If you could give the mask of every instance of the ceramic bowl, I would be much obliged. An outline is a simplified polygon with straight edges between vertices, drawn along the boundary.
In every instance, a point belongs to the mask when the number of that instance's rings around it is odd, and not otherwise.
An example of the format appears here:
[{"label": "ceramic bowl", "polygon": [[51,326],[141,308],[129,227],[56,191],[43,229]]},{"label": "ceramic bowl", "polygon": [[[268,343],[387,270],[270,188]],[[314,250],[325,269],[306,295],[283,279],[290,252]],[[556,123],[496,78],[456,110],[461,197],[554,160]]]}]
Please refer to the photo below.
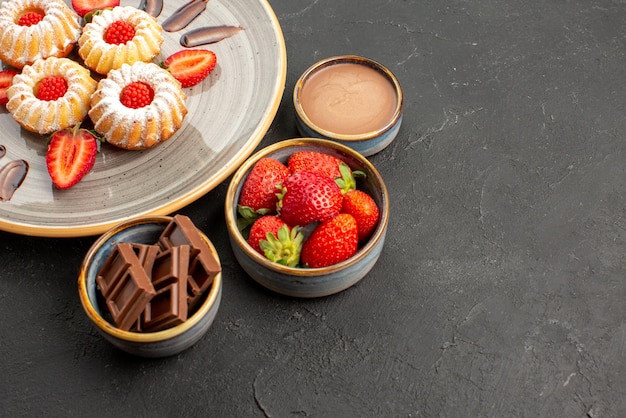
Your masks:
[{"label": "ceramic bowl", "polygon": [[329,139],[350,147],[365,156],[370,156],[384,149],[395,139],[401,126],[403,111],[403,91],[399,82],[393,73],[381,64],[370,59],[354,55],[343,55],[328,58],[315,63],[304,72],[296,83],[293,94],[297,128],[302,136]]},{"label": "ceramic bowl", "polygon": [[[249,276],[263,286],[277,293],[293,297],[310,298],[327,296],[343,291],[361,280],[373,268],[381,253],[385,240],[389,216],[389,208],[388,193],[382,177],[373,165],[359,153],[344,145],[328,140],[311,138],[285,140],[269,146],[259,151],[249,158],[234,174],[228,188],[225,203],[225,217],[231,245],[236,259]],[[246,241],[237,227],[237,205],[242,186],[249,172],[258,160],[265,157],[271,157],[286,163],[290,155],[297,151],[317,151],[335,156],[343,160],[354,170],[363,170],[366,174],[366,180],[358,184],[359,188],[367,192],[373,197],[379,208],[380,218],[378,225],[367,242],[363,244],[355,255],[344,261],[331,266],[320,268],[301,268],[284,266],[270,261],[253,249]]]},{"label": "ceramic bowl", "polygon": [[[163,230],[172,218],[168,216],[148,216],[129,220],[112,228],[97,239],[88,251],[81,265],[78,281],[79,294],[82,305],[88,317],[102,336],[116,347],[131,354],[143,357],[165,357],[179,353],[195,344],[209,329],[217,313],[221,299],[222,287],[221,273],[217,274],[204,299],[190,317],[184,322],[171,328],[155,332],[134,332],[121,330],[108,320],[97,286],[96,277],[103,264],[118,242],[127,242],[143,244],[155,244]],[[215,248],[209,239],[201,232],[202,238],[215,257],[219,261]]]}]

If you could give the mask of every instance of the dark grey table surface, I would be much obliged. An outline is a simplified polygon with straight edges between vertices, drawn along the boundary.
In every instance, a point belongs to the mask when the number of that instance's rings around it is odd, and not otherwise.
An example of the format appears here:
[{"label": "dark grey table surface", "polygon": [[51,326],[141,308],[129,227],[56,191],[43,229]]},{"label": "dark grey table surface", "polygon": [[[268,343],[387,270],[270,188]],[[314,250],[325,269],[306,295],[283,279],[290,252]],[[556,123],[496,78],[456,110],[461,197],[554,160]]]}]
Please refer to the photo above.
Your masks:
[{"label": "dark grey table surface", "polygon": [[55,239],[0,234],[0,413],[4,416],[57,416],[366,417],[469,416],[626,417],[626,2],[622,0],[464,0],[316,1],[272,0],[272,5],[284,32],[288,58],[286,90],[278,113],[261,146],[297,136],[290,94],[297,78],[311,63],[329,56],[346,53],[363,55],[383,63],[397,75],[405,91],[404,122],[395,143],[369,159],[378,167],[390,191],[392,213],[385,248],[375,268],[357,285],[334,296],[309,301],[282,297],[257,285],[238,266],[229,247],[222,211],[227,181],[183,210],[215,242],[224,266],[224,294],[217,318],[206,336],[187,352],[161,360],[143,360],[124,354],[102,339],[84,315],[77,295],[76,276],[82,257],[95,238]]}]

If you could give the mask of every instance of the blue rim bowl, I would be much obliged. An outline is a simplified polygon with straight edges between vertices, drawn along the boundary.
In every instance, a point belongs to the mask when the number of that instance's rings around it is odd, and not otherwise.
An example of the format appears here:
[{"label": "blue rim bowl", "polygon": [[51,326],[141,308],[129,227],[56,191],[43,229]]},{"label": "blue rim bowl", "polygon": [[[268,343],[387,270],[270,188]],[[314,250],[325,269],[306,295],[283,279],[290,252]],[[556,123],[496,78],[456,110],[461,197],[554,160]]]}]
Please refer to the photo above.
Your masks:
[{"label": "blue rim bowl", "polygon": [[[185,322],[171,328],[155,332],[133,332],[120,329],[106,319],[99,302],[99,293],[96,282],[96,275],[117,243],[122,242],[153,244],[157,242],[159,236],[172,218],[168,216],[146,216],[133,219],[117,225],[98,238],[87,252],[80,269],[78,280],[79,296],[85,312],[100,334],[116,347],[135,356],[154,358],[175,355],[194,345],[208,330],[213,322],[219,308],[222,292],[222,277],[221,272],[216,276],[203,302]],[[201,236],[219,263],[217,251],[207,236],[200,232]]]},{"label": "blue rim bowl", "polygon": [[[227,191],[225,203],[225,218],[231,246],[237,260],[247,274],[254,280],[266,288],[283,295],[304,298],[311,298],[327,296],[343,291],[363,279],[376,263],[383,249],[389,218],[389,208],[388,193],[382,177],[373,165],[361,154],[348,147],[333,141],[314,138],[301,138],[281,141],[259,151],[248,159],[233,175]],[[270,261],[252,248],[246,241],[237,227],[237,203],[246,176],[258,160],[265,157],[275,158],[285,163],[290,155],[297,151],[316,151],[326,153],[341,158],[354,170],[363,170],[367,176],[361,188],[373,197],[379,208],[380,220],[370,239],[349,259],[331,266],[320,268],[301,268],[284,266]]]},{"label": "blue rim bowl", "polygon": [[[296,125],[301,137],[307,137],[328,139],[350,147],[365,156],[371,156],[383,150],[396,138],[401,126],[403,115],[403,90],[396,76],[387,68],[378,62],[371,59],[355,55],[341,55],[327,58],[317,62],[308,68],[300,77],[295,85],[293,93],[293,102],[296,114]],[[301,103],[301,94],[304,86],[311,75],[324,68],[341,63],[354,63],[364,65],[374,69],[383,75],[390,83],[395,91],[396,103],[393,116],[385,126],[375,131],[358,134],[342,134],[323,129],[312,122],[306,113]]]}]

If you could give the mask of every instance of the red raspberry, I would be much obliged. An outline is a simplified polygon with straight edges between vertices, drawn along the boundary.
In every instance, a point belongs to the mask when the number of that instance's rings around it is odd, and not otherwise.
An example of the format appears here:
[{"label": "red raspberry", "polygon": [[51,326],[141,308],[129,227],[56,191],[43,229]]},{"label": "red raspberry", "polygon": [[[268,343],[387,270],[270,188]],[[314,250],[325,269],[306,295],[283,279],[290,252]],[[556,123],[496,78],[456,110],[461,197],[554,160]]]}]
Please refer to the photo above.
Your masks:
[{"label": "red raspberry", "polygon": [[152,101],[154,97],[154,91],[148,84],[141,82],[133,82],[123,88],[120,98],[120,102],[127,107],[132,108],[140,108],[149,105]]},{"label": "red raspberry", "polygon": [[44,14],[37,12],[35,12],[31,11],[26,13],[21,16],[20,17],[18,21],[18,25],[23,26],[30,26],[35,25],[41,21],[44,17]]},{"label": "red raspberry", "polygon": [[130,24],[124,21],[115,21],[109,26],[105,32],[104,37],[104,41],[110,44],[123,44],[133,39],[135,35],[135,31],[134,27]]},{"label": "red raspberry", "polygon": [[67,91],[68,87],[67,82],[63,77],[57,76],[53,76],[51,77],[47,77],[41,80],[37,86],[35,95],[39,100],[50,101],[54,101],[65,95]]}]

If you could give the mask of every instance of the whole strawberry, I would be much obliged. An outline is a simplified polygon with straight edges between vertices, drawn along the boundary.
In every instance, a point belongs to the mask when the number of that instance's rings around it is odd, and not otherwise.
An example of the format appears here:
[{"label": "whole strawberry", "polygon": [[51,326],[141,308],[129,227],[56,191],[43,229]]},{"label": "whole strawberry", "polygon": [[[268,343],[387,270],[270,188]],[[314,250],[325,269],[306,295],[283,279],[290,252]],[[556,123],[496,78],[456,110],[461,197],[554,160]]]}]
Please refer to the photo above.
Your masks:
[{"label": "whole strawberry", "polygon": [[46,165],[51,179],[54,185],[60,189],[66,189],[72,187],[82,179],[94,166],[97,152],[99,147],[98,140],[91,132],[85,129],[81,129],[77,126],[55,132],[50,139],[46,156]]},{"label": "whole strawberry", "polygon": [[365,192],[360,190],[351,190],[344,195],[343,203],[341,212],[351,214],[355,219],[357,223],[359,242],[363,242],[369,238],[378,223],[379,214],[379,210],[373,198]]},{"label": "whole strawberry", "polygon": [[314,172],[329,176],[334,179],[342,176],[338,166],[344,162],[340,159],[331,155],[319,152],[311,151],[299,151],[292,154],[289,159],[287,164],[291,172],[294,173],[301,171],[305,171]]},{"label": "whole strawberry", "polygon": [[289,225],[303,227],[312,222],[327,220],[337,215],[341,210],[343,195],[339,187],[332,178],[322,174],[304,171],[300,171],[287,177],[283,182],[278,206],[281,218]]},{"label": "whole strawberry", "polygon": [[272,215],[266,215],[259,218],[252,224],[247,241],[251,247],[261,254],[264,254],[260,244],[261,240],[267,240],[267,234],[277,235],[278,231],[282,226],[287,225],[283,220],[276,216]]},{"label": "whole strawberry", "polygon": [[241,213],[241,208],[246,208],[252,212],[263,215],[276,213],[276,207],[278,200],[277,193],[280,192],[280,184],[289,176],[289,170],[284,164],[277,160],[272,158],[261,158],[252,168],[244,181],[239,198],[238,204]]},{"label": "whole strawberry", "polygon": [[256,251],[263,255],[271,261],[284,265],[294,267],[299,264],[304,235],[300,232],[298,228],[291,228],[282,220],[278,216],[266,215],[256,220],[250,230],[250,234],[247,241]]},{"label": "whole strawberry", "polygon": [[325,221],[319,224],[304,243],[301,254],[301,262],[305,267],[316,268],[329,266],[344,261],[351,257],[357,252],[358,246],[358,233],[356,221],[352,215],[342,213],[331,219]]}]

